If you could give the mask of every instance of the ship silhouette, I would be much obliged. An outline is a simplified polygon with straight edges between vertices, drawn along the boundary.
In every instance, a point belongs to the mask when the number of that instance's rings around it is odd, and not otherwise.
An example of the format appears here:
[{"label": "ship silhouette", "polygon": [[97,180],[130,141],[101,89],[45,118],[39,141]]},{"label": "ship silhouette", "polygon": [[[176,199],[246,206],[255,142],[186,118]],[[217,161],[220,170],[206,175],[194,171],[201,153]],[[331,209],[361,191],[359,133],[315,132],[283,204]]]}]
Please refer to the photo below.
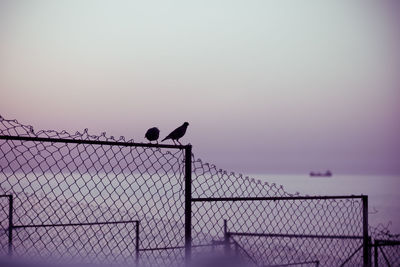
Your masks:
[{"label": "ship silhouette", "polygon": [[332,176],[332,172],[329,170],[328,169],[325,173],[315,172],[310,172],[310,177],[330,177]]}]

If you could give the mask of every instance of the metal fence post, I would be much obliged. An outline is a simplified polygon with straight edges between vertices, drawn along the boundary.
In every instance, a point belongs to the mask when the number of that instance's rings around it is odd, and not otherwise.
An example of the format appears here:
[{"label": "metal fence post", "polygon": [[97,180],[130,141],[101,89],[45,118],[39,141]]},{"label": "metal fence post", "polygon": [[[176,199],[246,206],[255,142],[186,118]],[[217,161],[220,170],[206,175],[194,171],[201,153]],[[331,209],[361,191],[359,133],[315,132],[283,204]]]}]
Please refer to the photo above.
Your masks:
[{"label": "metal fence post", "polygon": [[372,247],[373,243],[372,245],[372,240],[371,236],[368,236],[368,262],[369,266],[372,266]]},{"label": "metal fence post", "polygon": [[139,235],[139,221],[136,221],[136,240],[135,249],[136,255],[135,260],[136,266],[139,266],[139,240],[140,242]]},{"label": "metal fence post", "polygon": [[9,219],[8,236],[8,254],[11,258],[13,252],[12,249],[13,245],[12,244],[13,235],[12,237],[13,231],[13,196],[11,195],[8,196],[9,200]]},{"label": "metal fence post", "polygon": [[190,263],[191,258],[192,238],[191,212],[192,198],[191,193],[192,195],[191,184],[192,164],[191,160],[192,152],[192,146],[188,144],[185,148],[185,259],[187,267]]},{"label": "metal fence post", "polygon": [[370,251],[370,239],[368,235],[368,196],[362,196],[363,214],[363,261],[364,267],[368,267],[371,266]]},{"label": "metal fence post", "polygon": [[379,242],[376,240],[374,240],[374,267],[378,267],[379,263],[378,265],[378,246]]},{"label": "metal fence post", "polygon": [[228,232],[227,225],[227,221],[228,220],[224,219],[224,241],[225,253],[228,254],[229,254],[230,250],[230,246],[229,244],[230,240],[230,236]]}]

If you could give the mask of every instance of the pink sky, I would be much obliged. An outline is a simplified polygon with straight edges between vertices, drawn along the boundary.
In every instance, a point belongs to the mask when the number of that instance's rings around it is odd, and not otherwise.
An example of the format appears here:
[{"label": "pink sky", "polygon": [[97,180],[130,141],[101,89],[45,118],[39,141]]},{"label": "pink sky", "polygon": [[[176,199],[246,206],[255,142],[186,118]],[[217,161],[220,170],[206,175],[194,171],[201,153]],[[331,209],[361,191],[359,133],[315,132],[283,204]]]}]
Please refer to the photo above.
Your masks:
[{"label": "pink sky", "polygon": [[146,128],[158,126],[163,137],[186,120],[191,123],[184,141],[192,143],[195,155],[222,168],[248,173],[306,172],[330,169],[337,173],[400,173],[400,52],[399,4],[392,1],[350,1],[339,0],[329,2],[311,1],[144,1],[0,1],[0,114],[7,119],[17,119],[38,129],[66,129],[73,132],[87,128],[93,133],[104,132],[117,136],[123,135],[142,143]]}]

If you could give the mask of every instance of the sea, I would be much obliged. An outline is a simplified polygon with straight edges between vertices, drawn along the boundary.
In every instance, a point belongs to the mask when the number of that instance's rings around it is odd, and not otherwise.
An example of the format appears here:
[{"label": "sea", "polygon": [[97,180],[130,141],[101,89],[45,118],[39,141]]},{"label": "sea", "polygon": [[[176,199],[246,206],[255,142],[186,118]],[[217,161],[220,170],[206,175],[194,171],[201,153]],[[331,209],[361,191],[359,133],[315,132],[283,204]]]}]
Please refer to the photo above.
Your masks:
[{"label": "sea", "polygon": [[256,178],[269,183],[274,183],[278,185],[282,185],[287,192],[293,193],[298,192],[302,195],[327,195],[331,196],[338,195],[368,195],[369,217],[369,223],[372,227],[381,224],[389,229],[391,233],[400,234],[400,175],[343,175],[334,175],[331,177],[311,177],[307,174],[303,175],[293,174],[254,174],[248,176]]}]

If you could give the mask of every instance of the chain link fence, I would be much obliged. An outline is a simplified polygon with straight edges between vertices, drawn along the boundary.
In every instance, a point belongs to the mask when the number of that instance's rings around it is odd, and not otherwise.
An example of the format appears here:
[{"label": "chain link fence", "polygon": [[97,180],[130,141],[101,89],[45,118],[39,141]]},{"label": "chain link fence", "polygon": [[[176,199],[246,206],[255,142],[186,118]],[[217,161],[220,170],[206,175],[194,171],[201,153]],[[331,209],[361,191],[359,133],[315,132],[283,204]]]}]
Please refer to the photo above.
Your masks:
[{"label": "chain link fence", "polygon": [[400,266],[400,241],[384,240],[375,240],[373,245],[374,251],[374,266]]},{"label": "chain link fence", "polygon": [[[184,177],[184,150],[180,147],[175,147],[162,149],[156,146],[136,145],[130,140],[108,138],[103,134],[99,136],[91,136],[86,131],[72,135],[65,132],[45,131],[34,133],[31,127],[22,125],[17,122],[1,119],[1,135],[18,137],[21,139],[0,139],[0,189],[2,194],[9,194],[14,196],[12,255],[18,257],[38,257],[42,259],[63,260],[71,260],[107,263],[128,263],[136,261],[136,221],[140,221],[139,249],[149,249],[179,246],[184,246],[184,188],[182,188]],[[172,260],[179,257],[170,255],[161,249],[150,253],[143,252],[140,256],[142,265],[146,265],[146,260],[165,258],[166,253]],[[1,245],[8,240],[1,238]],[[2,219],[2,227],[8,228]],[[4,219],[8,212],[1,215]]]},{"label": "chain link fence", "polygon": [[[273,266],[277,265],[319,261],[323,266],[339,266],[356,251],[361,254],[349,261],[350,266],[363,265],[363,247],[364,243],[363,234],[363,204],[362,197],[346,198],[336,198],[278,197],[268,198],[212,198],[194,199],[193,219],[193,228],[197,229],[194,242],[220,235],[221,239],[231,239],[238,243],[247,253],[249,258],[256,262],[256,266]],[[214,219],[216,223],[209,223],[210,218]],[[223,226],[224,218],[227,223]]]},{"label": "chain link fence", "polygon": [[[198,159],[191,154],[191,146],[183,146],[135,143],[123,138],[107,137],[105,133],[98,136],[89,134],[87,130],[75,134],[53,131],[33,131],[32,127],[0,117],[0,195],[13,196],[12,225],[9,225],[9,197],[0,197],[0,255],[46,259],[146,266],[181,266],[192,257],[194,265],[199,258],[205,259],[211,255],[237,256],[246,264],[252,266],[337,266],[344,264],[351,266],[363,265],[366,251],[365,211],[362,198],[353,197],[331,198],[302,197],[286,192],[282,186],[262,182],[233,173],[228,173]],[[385,253],[392,257],[399,257],[397,251]]]},{"label": "chain link fence", "polygon": [[3,255],[11,254],[10,241],[12,237],[12,232],[10,227],[12,219],[12,206],[12,196],[3,194],[4,195],[0,195],[0,256]]}]

